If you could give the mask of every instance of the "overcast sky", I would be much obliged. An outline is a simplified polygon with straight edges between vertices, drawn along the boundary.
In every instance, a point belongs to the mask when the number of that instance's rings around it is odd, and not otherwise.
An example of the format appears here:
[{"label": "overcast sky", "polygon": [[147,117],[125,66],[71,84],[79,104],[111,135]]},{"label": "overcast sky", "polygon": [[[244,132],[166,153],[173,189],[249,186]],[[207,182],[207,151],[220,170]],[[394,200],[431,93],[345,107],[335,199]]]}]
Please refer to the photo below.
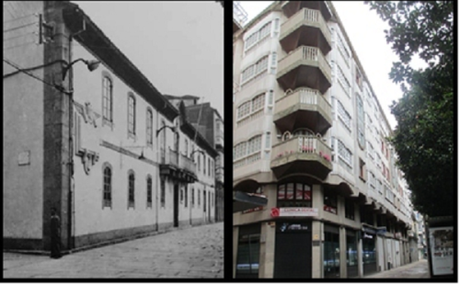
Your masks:
[{"label": "overcast sky", "polygon": [[[333,4],[339,15],[341,21],[363,67],[373,89],[383,109],[392,128],[396,127],[396,121],[389,108],[393,101],[402,97],[402,92],[399,86],[393,83],[389,78],[389,73],[392,66],[392,62],[398,61],[398,57],[391,49],[390,45],[386,43],[383,30],[389,29],[389,25],[380,19],[375,11],[370,11],[369,6],[360,1],[333,1]],[[241,1],[240,3],[243,8],[248,14],[248,21],[255,17],[265,8],[272,3],[272,1],[254,2],[247,2]],[[417,57],[412,60],[411,65],[414,68],[423,68],[427,65]]]},{"label": "overcast sky", "polygon": [[71,1],[78,5],[118,48],[124,53],[161,93],[173,95],[184,95],[188,94],[203,97],[199,102],[208,102],[223,116],[223,9],[220,3],[214,1],[204,2],[112,2],[106,1],[100,2]]}]

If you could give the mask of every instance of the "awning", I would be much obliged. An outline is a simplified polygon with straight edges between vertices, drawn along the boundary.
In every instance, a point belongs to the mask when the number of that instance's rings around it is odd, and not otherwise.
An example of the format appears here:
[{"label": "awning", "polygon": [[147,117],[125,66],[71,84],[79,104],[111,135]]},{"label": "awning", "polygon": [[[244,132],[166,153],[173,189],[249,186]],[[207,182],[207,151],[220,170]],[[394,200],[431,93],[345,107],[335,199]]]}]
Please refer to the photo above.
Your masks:
[{"label": "awning", "polygon": [[251,193],[248,193],[240,191],[234,191],[233,194],[233,213],[238,212],[253,208],[260,206],[265,206],[267,203],[267,198],[263,195]]}]

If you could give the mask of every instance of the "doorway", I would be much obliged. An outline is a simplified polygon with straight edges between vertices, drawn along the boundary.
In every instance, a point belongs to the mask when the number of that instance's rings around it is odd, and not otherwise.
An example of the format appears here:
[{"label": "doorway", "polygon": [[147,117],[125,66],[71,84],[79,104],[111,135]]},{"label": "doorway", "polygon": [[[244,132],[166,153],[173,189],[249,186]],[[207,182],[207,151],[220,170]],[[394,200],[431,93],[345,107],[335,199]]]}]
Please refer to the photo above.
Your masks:
[{"label": "doorway", "polygon": [[178,227],[179,225],[179,210],[178,206],[179,202],[178,198],[179,190],[179,186],[176,182],[176,184],[174,184],[173,205],[173,219],[174,227]]},{"label": "doorway", "polygon": [[311,240],[311,222],[276,222],[275,255],[274,278],[281,278],[285,279],[290,278],[311,278],[311,269],[312,265],[311,254],[311,249],[312,245]]}]

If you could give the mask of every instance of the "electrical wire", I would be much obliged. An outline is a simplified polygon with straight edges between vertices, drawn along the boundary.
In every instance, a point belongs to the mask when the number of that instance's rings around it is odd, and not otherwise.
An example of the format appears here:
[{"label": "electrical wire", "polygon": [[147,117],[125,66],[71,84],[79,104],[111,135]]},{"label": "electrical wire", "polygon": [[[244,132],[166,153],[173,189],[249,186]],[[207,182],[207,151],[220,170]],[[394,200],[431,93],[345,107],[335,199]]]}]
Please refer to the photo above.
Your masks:
[{"label": "electrical wire", "polygon": [[68,95],[70,95],[73,93],[64,90],[62,87],[59,87],[48,82],[26,71],[20,67],[16,64],[13,64],[11,61],[4,58],[3,61],[14,68],[23,73],[35,79],[40,81],[45,84],[54,88],[59,91],[64,93]]},{"label": "electrical wire", "polygon": [[3,24],[8,23],[22,19],[27,18],[33,16],[38,17],[38,14],[37,13],[34,13],[30,14],[20,17],[12,19],[7,21],[3,21]]},{"label": "electrical wire", "polygon": [[26,45],[31,44],[35,44],[39,45],[38,44],[35,40],[31,42],[28,42],[17,45],[6,48],[3,48],[3,51],[9,50],[15,48]]},{"label": "electrical wire", "polygon": [[20,26],[16,27],[5,30],[3,30],[4,33],[19,29],[25,27],[33,25],[37,25],[37,26],[39,25],[35,22],[27,24]]},{"label": "electrical wire", "polygon": [[38,34],[35,32],[30,32],[28,33],[27,33],[20,35],[8,38],[4,38],[3,40],[4,44],[6,41],[18,38],[29,35],[34,34]]},{"label": "electrical wire", "polygon": [[26,71],[30,71],[45,67],[52,65],[56,63],[62,63],[67,65],[68,64],[65,60],[59,59],[58,59],[45,64],[40,65],[28,68],[23,68],[14,72],[4,75],[3,78],[6,78],[14,75],[21,72]]}]

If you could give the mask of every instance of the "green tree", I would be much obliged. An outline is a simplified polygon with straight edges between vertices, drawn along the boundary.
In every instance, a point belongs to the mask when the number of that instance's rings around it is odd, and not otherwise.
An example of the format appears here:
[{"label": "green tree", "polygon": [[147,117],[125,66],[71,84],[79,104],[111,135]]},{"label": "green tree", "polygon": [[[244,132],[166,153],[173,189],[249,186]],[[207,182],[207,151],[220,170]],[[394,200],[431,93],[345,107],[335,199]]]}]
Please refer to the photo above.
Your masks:
[{"label": "green tree", "polygon": [[[388,22],[390,29],[385,31],[387,42],[391,44],[393,50],[399,57],[400,61],[394,63],[389,75],[393,82],[400,83],[404,96],[391,106],[392,112],[395,116],[398,124],[390,141],[398,154],[398,165],[405,174],[405,178],[412,193],[412,201],[416,210],[430,216],[454,215],[454,182],[453,167],[454,131],[453,114],[454,109],[453,96],[454,64],[453,57],[454,53],[453,26],[453,2],[447,1],[403,1],[399,2],[377,1],[365,1],[383,20]],[[426,61],[429,66],[423,70],[413,70],[410,66],[411,58],[416,55]]]}]

